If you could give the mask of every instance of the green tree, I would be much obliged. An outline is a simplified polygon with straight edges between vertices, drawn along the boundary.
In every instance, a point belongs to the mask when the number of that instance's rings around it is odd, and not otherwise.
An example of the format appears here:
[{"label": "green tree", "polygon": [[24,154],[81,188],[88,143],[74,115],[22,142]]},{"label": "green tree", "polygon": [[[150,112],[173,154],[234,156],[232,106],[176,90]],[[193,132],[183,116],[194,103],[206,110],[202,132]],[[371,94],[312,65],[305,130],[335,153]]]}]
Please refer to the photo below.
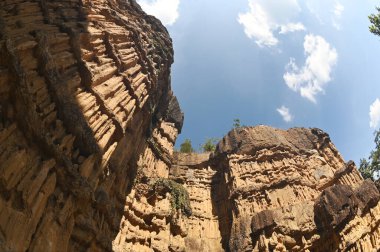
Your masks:
[{"label": "green tree", "polygon": [[361,174],[364,179],[372,179],[374,171],[370,165],[370,163],[366,160],[368,159],[362,158],[364,159],[360,159],[360,165],[359,170]]},{"label": "green tree", "polygon": [[219,139],[215,138],[208,138],[202,146],[201,144],[201,150],[202,148],[203,152],[211,152],[215,151],[217,142],[219,142]]},{"label": "green tree", "polygon": [[[359,170],[363,177],[363,178],[368,179],[368,178],[373,180],[375,175],[378,176],[380,171],[380,130],[378,130],[374,132],[375,137],[374,141],[376,146],[374,150],[372,150],[368,159],[368,160],[364,158],[360,160],[360,163]],[[380,7],[376,7],[377,12],[376,14],[372,14],[368,17],[371,23],[369,27],[370,32],[378,36],[380,36]]]},{"label": "green tree", "polygon": [[242,126],[241,125],[240,119],[237,118],[233,120],[233,128],[237,128]]},{"label": "green tree", "polygon": [[380,7],[376,7],[377,13],[378,14],[372,14],[368,17],[371,23],[371,25],[369,27],[370,32],[376,35],[380,36]]},{"label": "green tree", "polygon": [[360,160],[360,165],[359,170],[362,175],[365,179],[369,178],[373,180],[375,175],[380,172],[380,130],[376,131],[375,132],[375,141],[374,139],[375,145],[376,145],[374,150],[372,150],[368,159],[368,160],[364,158]]},{"label": "green tree", "polygon": [[183,143],[180,146],[180,152],[185,153],[190,153],[194,152],[194,150],[192,146],[191,140],[189,139],[185,139]]}]

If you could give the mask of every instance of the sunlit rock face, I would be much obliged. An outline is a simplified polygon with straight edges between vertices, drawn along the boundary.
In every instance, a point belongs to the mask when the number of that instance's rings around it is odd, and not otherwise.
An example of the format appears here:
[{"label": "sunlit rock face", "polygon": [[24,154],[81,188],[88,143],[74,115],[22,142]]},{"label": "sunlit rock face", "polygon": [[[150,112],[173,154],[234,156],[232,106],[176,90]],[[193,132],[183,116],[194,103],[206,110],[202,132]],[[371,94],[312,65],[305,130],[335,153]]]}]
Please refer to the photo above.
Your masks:
[{"label": "sunlit rock face", "polygon": [[174,144],[183,124],[183,114],[170,86],[170,67],[174,60],[170,35],[158,20],[145,14],[134,0],[74,0],[64,1],[42,0],[2,0],[0,7],[0,251],[203,251],[377,251],[380,247],[380,218],[379,191],[372,182],[363,180],[352,162],[345,163],[325,132],[317,129],[294,128],[286,131],[264,126],[235,128],[220,141],[214,153],[195,153],[187,154],[174,152]]},{"label": "sunlit rock face", "polygon": [[353,162],[345,163],[327,134],[318,129],[293,128],[286,131],[263,126],[240,128],[233,130],[219,143],[216,153],[225,157],[223,172],[226,178],[225,182],[228,189],[232,214],[229,244],[230,251],[369,251],[380,248],[379,233],[380,218],[379,193],[373,183],[362,179]]},{"label": "sunlit rock face", "polygon": [[[0,210],[0,251],[112,251],[112,242],[118,234],[126,205],[126,195],[130,192],[139,165],[148,165],[150,174],[167,177],[174,142],[182,124],[183,117],[170,86],[170,67],[173,61],[173,51],[170,37],[159,21],[143,12],[134,0],[100,0],[96,1],[82,0],[59,1],[47,0],[36,1],[30,0],[5,0],[0,2]],[[145,163],[141,164],[142,157]]]},{"label": "sunlit rock face", "polygon": [[286,131],[265,126],[235,128],[219,142],[216,152],[211,154],[175,154],[174,164],[170,170],[172,177],[183,183],[189,192],[194,215],[185,220],[189,230],[185,240],[187,251],[376,251],[380,248],[379,233],[380,215],[379,193],[375,185],[369,181],[363,181],[353,162],[345,163],[327,134],[318,129],[293,128]]}]

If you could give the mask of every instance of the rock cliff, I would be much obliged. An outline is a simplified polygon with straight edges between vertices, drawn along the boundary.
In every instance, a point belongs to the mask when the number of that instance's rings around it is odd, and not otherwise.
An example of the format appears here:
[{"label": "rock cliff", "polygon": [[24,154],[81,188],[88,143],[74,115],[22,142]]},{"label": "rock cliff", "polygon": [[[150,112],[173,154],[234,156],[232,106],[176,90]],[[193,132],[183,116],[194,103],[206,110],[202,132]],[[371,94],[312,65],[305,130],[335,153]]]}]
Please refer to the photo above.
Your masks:
[{"label": "rock cliff", "polygon": [[183,114],[170,86],[170,67],[174,60],[170,35],[158,20],[145,14],[134,0],[2,0],[0,7],[0,251],[192,251],[377,251],[380,247],[380,216],[379,191],[372,182],[363,180],[352,162],[345,163],[325,132],[317,129],[296,128],[285,131],[264,126],[237,128],[228,133],[218,145],[214,153],[193,154],[174,153],[173,146],[183,124]]},{"label": "rock cliff", "polygon": [[173,51],[170,37],[159,21],[143,12],[134,0],[70,0],[64,1],[42,0],[5,0],[0,2],[0,207],[0,251],[112,251],[112,242],[118,234],[125,207],[130,203],[126,195],[131,191],[137,172],[137,166],[148,166],[150,175],[167,175],[175,139],[182,126],[183,116],[170,88],[170,67],[173,61]]},{"label": "rock cliff", "polygon": [[380,249],[379,236],[379,193],[373,183],[368,181],[363,181],[355,166],[352,162],[345,163],[339,153],[331,142],[327,134],[318,129],[310,129],[296,128],[285,131],[262,126],[251,128],[241,128],[232,131],[219,143],[217,153],[225,155],[226,165],[224,171],[232,209],[232,225],[229,246],[232,251],[244,251],[249,250],[262,251],[368,251]]},{"label": "rock cliff", "polygon": [[170,176],[185,186],[189,192],[194,214],[184,221],[189,230],[185,240],[187,251],[378,251],[380,247],[380,214],[379,191],[372,181],[363,181],[353,162],[345,163],[326,133],[318,129],[293,128],[286,131],[264,126],[236,128],[220,141],[215,152],[211,154],[175,154],[174,164],[170,170]]}]

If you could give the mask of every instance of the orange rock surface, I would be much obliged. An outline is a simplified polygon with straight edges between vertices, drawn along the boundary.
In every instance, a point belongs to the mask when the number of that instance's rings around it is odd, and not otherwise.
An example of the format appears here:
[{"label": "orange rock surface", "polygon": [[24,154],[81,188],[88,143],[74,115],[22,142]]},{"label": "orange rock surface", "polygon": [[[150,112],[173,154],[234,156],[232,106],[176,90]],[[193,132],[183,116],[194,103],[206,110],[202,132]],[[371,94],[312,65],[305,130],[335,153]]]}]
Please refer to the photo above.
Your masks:
[{"label": "orange rock surface", "polygon": [[353,162],[345,163],[327,134],[318,129],[293,128],[286,131],[264,126],[235,128],[220,141],[215,152],[211,154],[175,154],[174,164],[171,169],[171,177],[183,183],[189,191],[194,214],[185,221],[189,230],[185,240],[187,251],[377,251],[380,247],[380,214],[379,191],[372,181],[363,181]]},{"label": "orange rock surface", "polygon": [[126,196],[131,189],[141,157],[146,157],[145,163],[150,167],[149,158],[155,155],[160,157],[150,172],[162,175],[169,172],[165,162],[169,162],[173,144],[182,124],[183,117],[170,87],[170,67],[173,61],[173,53],[170,36],[158,20],[145,14],[134,1],[102,0],[97,1],[81,0],[53,1],[4,0],[0,2],[0,211],[0,251],[112,251],[112,242],[118,233],[126,202]]},{"label": "orange rock surface", "polygon": [[2,0],[0,7],[0,251],[28,252],[105,251],[303,251],[378,251],[380,247],[380,193],[372,181],[363,181],[353,162],[345,162],[326,133],[318,129],[293,128],[285,131],[264,126],[235,128],[219,142],[215,153],[174,153],[175,141],[182,128],[183,116],[177,100],[171,91],[170,70],[173,59],[172,43],[168,32],[157,19],[144,13],[134,0],[67,0],[63,1],[43,0]]}]

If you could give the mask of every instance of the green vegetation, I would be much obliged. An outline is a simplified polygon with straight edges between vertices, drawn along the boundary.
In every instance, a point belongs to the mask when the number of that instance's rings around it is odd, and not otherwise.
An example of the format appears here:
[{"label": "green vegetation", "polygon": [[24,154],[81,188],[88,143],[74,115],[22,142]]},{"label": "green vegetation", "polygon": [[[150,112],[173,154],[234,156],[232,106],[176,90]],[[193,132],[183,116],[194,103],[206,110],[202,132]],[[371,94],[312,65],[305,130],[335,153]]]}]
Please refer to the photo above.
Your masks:
[{"label": "green vegetation", "polygon": [[194,152],[194,150],[192,146],[191,141],[190,139],[185,139],[183,143],[180,146],[180,152],[185,153],[190,153]]},{"label": "green vegetation", "polygon": [[[364,179],[370,179],[374,180],[375,174],[378,178],[380,170],[380,130],[378,130],[374,132],[375,137],[374,141],[376,146],[374,150],[372,150],[368,159],[364,158],[360,160],[360,163],[359,170],[361,174]],[[369,27],[370,32],[378,36],[380,36],[380,7],[376,7],[377,12],[376,14],[372,14],[368,17],[371,23]]]},{"label": "green vegetation", "polygon": [[216,147],[216,145],[219,141],[219,139],[215,138],[208,138],[202,146],[201,144],[201,150],[204,152],[211,152],[215,151]]},{"label": "green vegetation", "polygon": [[154,191],[157,193],[164,193],[169,192],[171,195],[171,204],[172,210],[181,210],[186,216],[190,216],[192,214],[192,210],[190,204],[189,196],[187,190],[180,184],[172,180],[163,178],[159,178],[154,182],[153,187]]},{"label": "green vegetation", "polygon": [[233,120],[233,129],[236,128],[241,127],[241,124],[240,119],[237,118]]},{"label": "green vegetation", "polygon": [[376,131],[375,132],[375,139],[374,141],[376,145],[375,149],[371,151],[370,155],[368,159],[368,160],[364,158],[360,160],[360,165],[359,170],[362,175],[364,179],[368,179],[368,178],[373,180],[375,175],[379,175],[376,173],[379,173],[380,169],[380,130]]},{"label": "green vegetation", "polygon": [[371,23],[371,25],[369,27],[370,32],[376,35],[380,36],[380,7],[377,7],[377,14],[372,14],[368,17]]}]

